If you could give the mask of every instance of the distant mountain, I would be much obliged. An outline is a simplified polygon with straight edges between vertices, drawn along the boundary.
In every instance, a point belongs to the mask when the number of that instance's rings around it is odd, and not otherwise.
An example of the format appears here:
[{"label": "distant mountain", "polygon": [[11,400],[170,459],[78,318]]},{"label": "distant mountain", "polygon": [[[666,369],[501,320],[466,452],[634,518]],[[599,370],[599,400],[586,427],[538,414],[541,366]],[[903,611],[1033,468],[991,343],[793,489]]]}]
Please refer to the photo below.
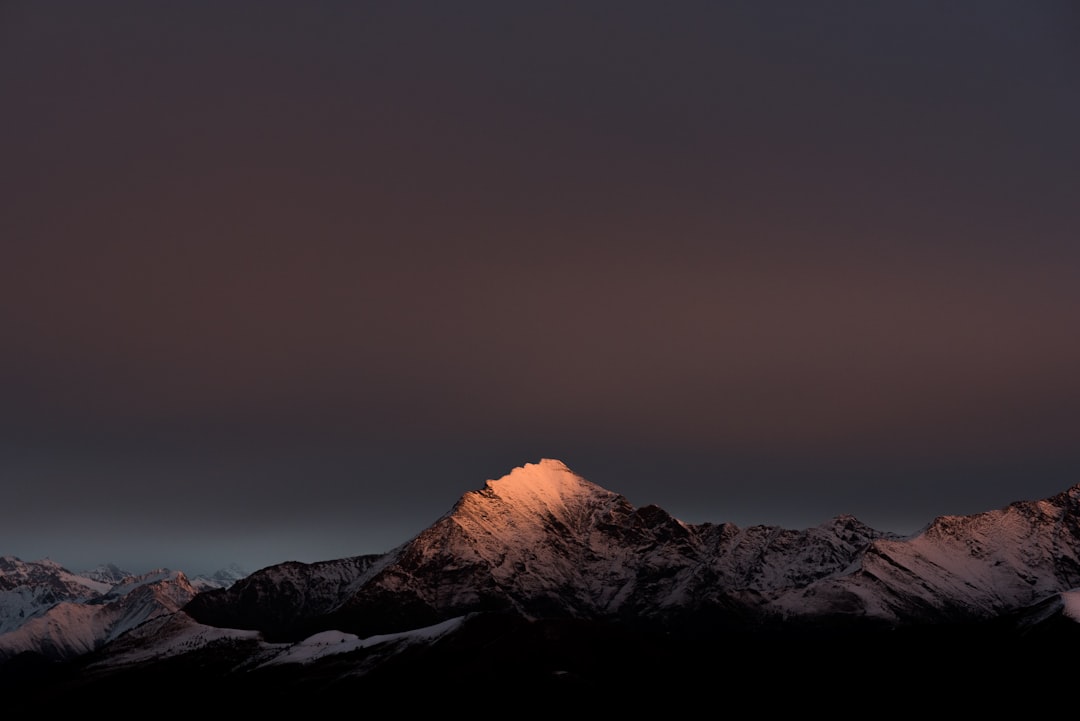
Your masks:
[{"label": "distant mountain", "polygon": [[112,584],[89,577],[75,574],[48,559],[32,562],[25,562],[13,556],[2,556],[0,560],[0,635],[13,630],[30,620],[41,615],[54,606],[62,602],[81,603],[97,598],[111,588]]},{"label": "distant mountain", "polygon": [[[40,604],[14,628],[0,635],[0,661],[26,654],[35,654],[50,660],[66,661],[94,650],[147,620],[157,616],[176,612],[194,597],[197,593],[182,573],[164,569],[137,576],[130,576],[110,587],[98,588],[94,595],[60,600],[47,606]],[[68,574],[56,566],[54,577],[63,578]]]},{"label": "distant mountain", "polygon": [[140,622],[163,612],[174,612],[202,590],[227,588],[247,574],[234,564],[209,576],[201,576],[190,582],[184,574],[165,569],[137,575],[124,570],[113,564],[104,564],[75,574],[49,559],[27,562],[12,556],[0,557],[0,661],[21,654],[32,653],[51,659],[68,659],[94,649]]},{"label": "distant mountain", "polygon": [[202,574],[190,577],[190,582],[196,590],[201,591],[213,589],[228,588],[237,581],[246,577],[249,573],[233,562],[226,567],[208,575]]},{"label": "distant mountain", "polygon": [[121,582],[125,579],[134,575],[133,573],[124,570],[113,564],[109,563],[100,565],[90,569],[78,572],[79,576],[92,579],[96,581],[108,584],[110,586]]},{"label": "distant mountain", "polygon": [[622,496],[583,479],[555,459],[525,465],[464,495],[446,515],[390,553],[306,564],[284,563],[259,570],[225,588],[201,591],[175,612],[163,612],[100,645],[67,667],[68,689],[120,689],[134,678],[168,692],[179,679],[193,674],[202,687],[250,693],[244,698],[330,698],[334,692],[409,695],[414,688],[451,693],[480,682],[488,694],[513,692],[552,702],[585,691],[609,709],[631,699],[610,693],[652,688],[674,698],[694,697],[722,681],[735,693],[767,674],[770,684],[811,695],[833,684],[876,684],[920,670],[920,695],[957,668],[980,670],[982,681],[1050,679],[1068,669],[1051,665],[1041,643],[1080,640],[1080,485],[1041,501],[1019,501],[997,511],[935,519],[920,532],[904,537],[874,530],[851,516],[838,516],[809,529],[683,523],[656,506],[634,507]]}]

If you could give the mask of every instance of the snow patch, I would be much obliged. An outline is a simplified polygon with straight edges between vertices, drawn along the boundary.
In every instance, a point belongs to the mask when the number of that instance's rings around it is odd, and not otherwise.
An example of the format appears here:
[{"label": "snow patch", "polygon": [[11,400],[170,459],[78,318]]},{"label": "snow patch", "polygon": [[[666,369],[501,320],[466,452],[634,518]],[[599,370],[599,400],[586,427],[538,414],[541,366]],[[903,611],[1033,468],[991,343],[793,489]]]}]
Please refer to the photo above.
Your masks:
[{"label": "snow patch", "polygon": [[403,632],[377,635],[361,639],[355,635],[333,630],[319,633],[293,645],[263,665],[298,664],[307,664],[331,655],[342,654],[390,642],[401,641],[408,643],[433,641],[459,628],[464,623],[464,617],[457,617],[434,625]]},{"label": "snow patch", "polygon": [[1080,623],[1080,589],[1075,589],[1061,593],[1061,597],[1064,605],[1063,610],[1064,614],[1069,618]]}]

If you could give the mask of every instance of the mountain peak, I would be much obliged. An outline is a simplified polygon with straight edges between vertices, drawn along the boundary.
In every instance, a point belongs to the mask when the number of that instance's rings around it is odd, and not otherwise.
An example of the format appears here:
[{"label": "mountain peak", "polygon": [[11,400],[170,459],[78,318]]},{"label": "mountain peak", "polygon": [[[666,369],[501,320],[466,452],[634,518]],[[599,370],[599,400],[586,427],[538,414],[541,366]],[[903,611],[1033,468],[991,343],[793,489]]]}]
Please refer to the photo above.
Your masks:
[{"label": "mountain peak", "polygon": [[483,494],[495,497],[520,510],[532,510],[561,508],[583,497],[610,496],[617,495],[588,481],[571,471],[563,462],[553,459],[543,459],[537,463],[527,463],[496,480],[487,480]]},{"label": "mountain peak", "polygon": [[545,458],[536,463],[527,463],[513,469],[507,474],[496,480],[488,480],[486,484],[489,488],[494,484],[508,485],[524,485],[542,487],[554,484],[558,485],[565,481],[559,476],[566,474],[577,477],[562,461]]},{"label": "mountain peak", "polygon": [[546,474],[555,473],[573,473],[565,463],[556,459],[544,458],[536,463],[526,463],[521,466],[512,469],[510,473],[502,478],[508,478],[512,476],[519,479],[535,479]]},{"label": "mountain peak", "polygon": [[488,539],[499,539],[498,544],[534,543],[547,532],[553,521],[564,527],[578,529],[589,526],[594,514],[606,514],[614,507],[626,503],[622,496],[592,483],[574,473],[562,461],[543,458],[539,463],[527,463],[512,470],[501,478],[486,481],[484,488],[465,493],[448,516],[449,521],[472,533],[481,535]]}]

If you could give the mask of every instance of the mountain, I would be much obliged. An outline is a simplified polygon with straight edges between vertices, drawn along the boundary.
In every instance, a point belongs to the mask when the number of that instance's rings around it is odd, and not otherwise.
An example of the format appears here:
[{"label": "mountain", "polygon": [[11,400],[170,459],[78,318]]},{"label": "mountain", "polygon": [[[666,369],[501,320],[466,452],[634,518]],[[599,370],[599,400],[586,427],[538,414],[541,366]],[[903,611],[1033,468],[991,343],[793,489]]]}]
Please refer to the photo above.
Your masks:
[{"label": "mountain", "polygon": [[783,691],[756,701],[800,711],[820,701],[824,709],[852,688],[873,687],[889,695],[889,707],[918,709],[934,694],[949,694],[968,711],[979,704],[965,695],[957,677],[976,679],[983,688],[1065,684],[1075,668],[1056,659],[1053,649],[1079,641],[1080,485],[1045,500],[1023,501],[973,516],[941,516],[910,537],[880,532],[845,514],[808,529],[683,523],[656,506],[633,507],[623,496],[588,482],[554,459],[522,466],[463,495],[453,508],[420,534],[385,554],[269,566],[222,588],[200,591],[178,609],[149,617],[63,666],[62,689],[80,693],[120,691],[133,683],[165,694],[191,684],[244,698],[247,711],[258,698],[274,709],[287,700],[306,703],[357,698],[419,703],[418,693],[440,706],[468,690],[487,698],[528,698],[532,710],[586,696],[604,709],[641,710],[648,700],[663,699],[667,711],[689,702],[740,696],[763,684]]},{"label": "mountain", "polygon": [[0,560],[0,634],[4,634],[43,614],[52,607],[62,602],[79,603],[96,598],[110,589],[113,584],[90,577],[74,574],[49,559],[32,562],[26,562],[12,556],[2,556]]},{"label": "mountain", "polygon": [[[838,517],[816,528],[797,531],[771,527],[741,529],[731,524],[694,526],[683,523],[656,506],[632,507],[624,497],[583,480],[559,461],[545,460],[519,468],[479,490],[466,493],[450,512],[399,550],[325,621],[324,625],[363,634],[395,631],[479,611],[511,611],[528,618],[618,619],[625,622],[666,621],[690,613],[696,626],[708,611],[712,620],[729,617],[740,626],[755,616],[761,592],[821,578],[846,568],[869,541],[886,536],[849,517]],[[393,609],[397,619],[382,609]]]},{"label": "mountain", "polygon": [[862,552],[857,570],[785,590],[767,605],[785,615],[824,616],[839,612],[877,619],[889,624],[981,622],[1030,606],[1056,594],[1080,587],[1080,484],[1045,500],[1014,502],[1006,507],[969,516],[941,516],[908,539],[877,539]]},{"label": "mountain", "polygon": [[199,591],[222,588],[227,588],[237,581],[247,576],[247,572],[237,564],[233,563],[225,567],[216,571],[211,574],[201,574],[193,576],[189,579],[194,588]]},{"label": "mountain", "polygon": [[[0,660],[8,660],[27,653],[56,661],[70,660],[96,649],[149,619],[178,611],[196,595],[196,591],[181,572],[164,569],[137,576],[129,576],[113,586],[98,587],[93,595],[62,599],[46,607],[43,603],[12,629],[0,635]],[[53,578],[67,578],[70,574],[53,564]],[[27,567],[50,567],[40,564],[21,564]]]},{"label": "mountain", "polygon": [[78,572],[78,576],[91,579],[111,586],[122,581],[127,578],[134,575],[130,572],[126,571],[111,563],[103,564],[90,569]]},{"label": "mountain", "polygon": [[451,511],[413,539],[382,557],[358,557],[311,566],[285,564],[258,571],[226,591],[202,593],[185,610],[196,619],[212,625],[261,630],[275,639],[295,641],[315,631],[338,630],[363,635],[399,632],[478,612],[514,612],[526,618],[602,618],[664,622],[682,613],[700,619],[706,610],[715,611],[713,620],[736,613],[731,622],[741,624],[756,615],[764,592],[808,583],[846,569],[872,540],[894,536],[876,531],[849,516],[839,516],[815,528],[797,531],[765,526],[741,529],[731,524],[693,526],[680,522],[655,505],[634,509],[624,497],[586,481],[558,461],[546,460],[515,469],[509,474],[463,496]]},{"label": "mountain", "polygon": [[300,639],[309,632],[322,629],[315,622],[336,610],[344,600],[350,597],[371,572],[390,560],[392,556],[367,555],[310,564],[287,562],[260,570],[235,583],[226,589],[212,590],[200,594],[194,606],[196,618],[216,626],[260,631],[268,638]]}]

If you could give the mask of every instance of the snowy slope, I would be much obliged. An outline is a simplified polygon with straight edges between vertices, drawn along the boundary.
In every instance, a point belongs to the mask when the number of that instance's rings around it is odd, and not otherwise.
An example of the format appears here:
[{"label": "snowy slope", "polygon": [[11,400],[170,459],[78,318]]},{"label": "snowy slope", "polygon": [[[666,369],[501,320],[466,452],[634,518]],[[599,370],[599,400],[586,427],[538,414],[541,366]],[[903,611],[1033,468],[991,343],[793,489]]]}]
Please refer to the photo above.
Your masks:
[{"label": "snowy slope", "polygon": [[72,573],[49,559],[32,562],[25,562],[13,556],[2,556],[0,560],[0,634],[14,630],[31,619],[40,616],[56,604],[65,602],[80,603],[93,599],[108,591],[112,584]]},{"label": "snowy slope", "polygon": [[37,614],[12,630],[0,635],[0,660],[28,652],[37,653],[53,659],[68,659],[87,653],[116,638],[125,632],[154,617],[175,613],[194,597],[196,592],[181,572],[162,570],[129,578],[95,597],[92,602],[62,601]]},{"label": "snowy slope", "polygon": [[124,570],[114,564],[108,563],[102,564],[91,569],[80,571],[77,575],[97,581],[111,586],[122,581],[126,578],[136,574]]},{"label": "snowy slope", "polygon": [[[431,607],[455,614],[489,600],[508,603],[527,613],[542,613],[548,604],[580,614],[617,604],[618,591],[632,578],[636,547],[623,542],[626,529],[641,525],[629,503],[621,496],[581,479],[558,461],[544,460],[537,464],[528,464],[497,480],[488,481],[483,489],[466,493],[451,512],[413,540],[390,566],[362,591],[407,591]],[[430,583],[433,574],[440,576],[437,584]]]},{"label": "snowy slope", "polygon": [[211,574],[202,574],[188,578],[192,585],[199,591],[223,588],[228,588],[236,582],[250,575],[237,564],[234,563]]},{"label": "snowy slope", "polygon": [[1045,500],[1014,502],[1005,508],[967,516],[945,516],[937,518],[922,531],[906,539],[875,541],[862,556],[858,567],[843,577],[823,580],[779,597],[773,604],[788,614],[828,613],[840,606],[850,613],[862,614],[888,621],[985,619],[1036,603],[1052,595],[1080,586],[1080,485]]},{"label": "snowy slope", "polygon": [[255,631],[214,627],[198,623],[184,612],[159,614],[134,627],[105,646],[100,658],[88,667],[92,670],[99,667],[112,668],[130,666],[165,660],[214,648],[223,644],[236,643],[247,643],[248,653],[259,662],[258,651],[266,651],[266,658],[271,658],[286,647],[263,644],[259,633]]},{"label": "snowy slope", "polygon": [[1076,622],[1080,623],[1080,588],[1062,593],[1062,597],[1065,615]]},{"label": "snowy slope", "polygon": [[336,631],[321,632],[296,642],[267,642],[258,631],[214,627],[200,623],[182,612],[160,615],[138,626],[109,645],[87,667],[89,673],[129,668],[193,655],[232,656],[237,659],[239,666],[251,671],[274,667],[307,666],[338,656],[350,654],[359,650],[377,650],[380,661],[392,657],[410,646],[429,644],[460,629],[466,619],[456,618],[432,626],[399,633],[377,635],[364,638]]},{"label": "snowy slope", "polygon": [[364,638],[334,630],[321,632],[293,644],[281,644],[281,651],[262,663],[262,667],[296,664],[310,664],[334,656],[351,653],[355,651],[385,644],[428,644],[460,628],[464,620],[461,616],[430,626],[392,634],[381,634]]}]

